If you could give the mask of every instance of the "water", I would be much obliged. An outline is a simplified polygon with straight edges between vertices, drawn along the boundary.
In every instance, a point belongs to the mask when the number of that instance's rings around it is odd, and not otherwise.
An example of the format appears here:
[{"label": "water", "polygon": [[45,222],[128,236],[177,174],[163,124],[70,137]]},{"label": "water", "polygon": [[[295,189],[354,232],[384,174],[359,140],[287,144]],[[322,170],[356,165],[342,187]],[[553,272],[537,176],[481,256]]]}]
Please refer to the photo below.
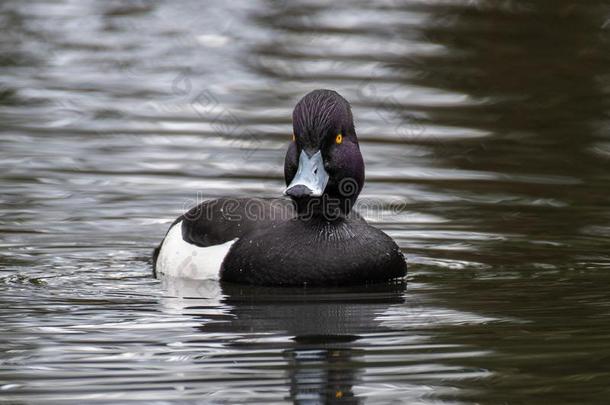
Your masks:
[{"label": "water", "polygon": [[[604,403],[610,394],[610,136],[610,5],[601,1],[484,1],[427,2],[413,1],[308,2],[260,1],[213,2],[107,1],[6,1],[0,5],[0,236],[0,403],[119,403],[136,400],[148,403],[439,403]],[[151,277],[150,253],[174,218],[200,200],[222,196],[277,196],[282,186],[282,160],[291,135],[290,114],[294,103],[306,92],[319,87],[336,89],[352,102],[368,174],[360,209],[369,220],[395,238],[410,262],[406,284],[332,289],[276,289],[157,281]]]}]

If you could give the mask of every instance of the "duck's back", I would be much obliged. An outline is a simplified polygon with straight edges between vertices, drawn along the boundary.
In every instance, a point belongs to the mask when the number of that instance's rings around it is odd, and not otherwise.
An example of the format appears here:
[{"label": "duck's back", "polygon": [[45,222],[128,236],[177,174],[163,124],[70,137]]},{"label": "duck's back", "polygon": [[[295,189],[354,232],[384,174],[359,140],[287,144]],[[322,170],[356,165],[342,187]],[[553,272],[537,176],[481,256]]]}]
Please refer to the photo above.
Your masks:
[{"label": "duck's back", "polygon": [[261,230],[295,217],[295,209],[292,201],[285,199],[245,198],[225,198],[206,201],[194,207],[173,222],[163,240],[153,253],[153,271],[158,274],[197,279],[210,279],[218,278],[221,264],[233,243],[244,235],[257,230]]}]

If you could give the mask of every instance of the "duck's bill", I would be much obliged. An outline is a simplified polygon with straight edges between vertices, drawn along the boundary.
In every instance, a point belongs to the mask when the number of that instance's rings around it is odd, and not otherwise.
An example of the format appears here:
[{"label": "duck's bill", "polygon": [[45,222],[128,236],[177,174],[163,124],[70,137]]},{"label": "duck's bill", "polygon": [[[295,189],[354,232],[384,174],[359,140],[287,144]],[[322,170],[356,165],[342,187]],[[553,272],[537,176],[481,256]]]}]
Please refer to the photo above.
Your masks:
[{"label": "duck's bill", "polygon": [[313,197],[322,196],[328,182],[329,176],[324,167],[323,159],[320,150],[310,157],[303,150],[299,158],[299,162],[297,172],[293,180],[287,187],[283,194],[296,198],[311,196]]}]

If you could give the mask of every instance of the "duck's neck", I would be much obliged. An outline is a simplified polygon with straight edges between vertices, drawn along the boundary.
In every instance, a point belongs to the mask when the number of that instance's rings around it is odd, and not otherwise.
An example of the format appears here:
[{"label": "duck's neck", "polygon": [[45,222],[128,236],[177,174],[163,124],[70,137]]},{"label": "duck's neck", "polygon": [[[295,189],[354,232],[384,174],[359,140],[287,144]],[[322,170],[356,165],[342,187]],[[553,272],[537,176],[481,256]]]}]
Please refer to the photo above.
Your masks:
[{"label": "duck's neck", "polygon": [[350,212],[355,202],[350,199],[340,198],[333,198],[326,194],[325,194],[320,197],[300,199],[295,199],[298,217],[305,220],[312,219],[326,220],[326,221],[330,222],[346,218]]}]

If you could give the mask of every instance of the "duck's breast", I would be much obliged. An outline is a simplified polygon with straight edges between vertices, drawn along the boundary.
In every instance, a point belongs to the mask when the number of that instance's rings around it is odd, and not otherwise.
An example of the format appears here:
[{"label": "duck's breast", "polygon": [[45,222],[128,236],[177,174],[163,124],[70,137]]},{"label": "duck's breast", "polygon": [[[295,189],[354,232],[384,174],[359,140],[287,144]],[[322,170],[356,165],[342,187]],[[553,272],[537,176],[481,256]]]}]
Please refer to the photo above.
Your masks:
[{"label": "duck's breast", "polygon": [[294,219],[269,228],[254,231],[245,235],[235,242],[222,264],[221,280],[248,284],[269,285],[317,285],[322,286],[356,284],[388,280],[406,275],[406,262],[399,248],[389,236],[361,220],[349,220],[329,222],[315,219],[307,220]]}]

